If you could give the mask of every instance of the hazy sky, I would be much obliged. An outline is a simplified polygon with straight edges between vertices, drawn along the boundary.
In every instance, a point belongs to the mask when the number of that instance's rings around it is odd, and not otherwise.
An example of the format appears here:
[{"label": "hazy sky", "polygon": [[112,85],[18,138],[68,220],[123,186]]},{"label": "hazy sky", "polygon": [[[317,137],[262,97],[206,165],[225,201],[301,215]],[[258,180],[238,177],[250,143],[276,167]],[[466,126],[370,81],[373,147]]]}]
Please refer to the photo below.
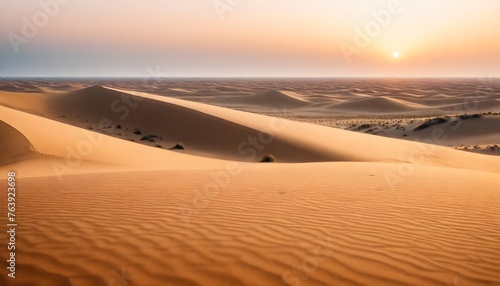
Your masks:
[{"label": "hazy sky", "polygon": [[[500,1],[492,0],[241,0],[0,0],[0,77],[13,76],[115,76],[236,77],[296,76],[300,77],[377,76],[469,76],[474,77],[499,76],[500,60]],[[393,58],[393,52],[399,52],[399,58]]]}]

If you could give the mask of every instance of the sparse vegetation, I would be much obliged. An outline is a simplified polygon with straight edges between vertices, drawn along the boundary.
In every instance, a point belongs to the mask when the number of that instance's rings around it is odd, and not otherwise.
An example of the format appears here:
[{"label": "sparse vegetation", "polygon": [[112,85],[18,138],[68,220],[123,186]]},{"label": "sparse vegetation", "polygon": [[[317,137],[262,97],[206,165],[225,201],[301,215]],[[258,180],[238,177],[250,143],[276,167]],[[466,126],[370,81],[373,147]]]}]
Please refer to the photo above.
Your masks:
[{"label": "sparse vegetation", "polygon": [[[158,136],[157,135],[149,134],[151,135],[146,135],[141,138],[141,141],[145,141],[156,142],[152,139],[158,138]],[[151,141],[152,140],[154,141]]]},{"label": "sparse vegetation", "polygon": [[447,122],[448,120],[444,118],[440,117],[435,117],[437,118],[430,119],[426,121],[414,129],[414,131],[417,131],[425,129],[431,126],[436,125],[442,124]]},{"label": "sparse vegetation", "polygon": [[459,118],[462,120],[473,119],[477,118],[481,118],[483,116],[480,114],[471,114],[473,115],[468,114],[464,114],[459,116]]},{"label": "sparse vegetation", "polygon": [[371,125],[369,124],[364,124],[360,125],[357,129],[357,130],[368,129],[366,128],[371,128]]},{"label": "sparse vegetation", "polygon": [[262,163],[276,163],[276,160],[274,156],[270,154],[263,156],[261,160],[259,161]]},{"label": "sparse vegetation", "polygon": [[185,149],[182,143],[179,143],[177,144],[171,148],[169,149],[172,150],[185,150]]}]

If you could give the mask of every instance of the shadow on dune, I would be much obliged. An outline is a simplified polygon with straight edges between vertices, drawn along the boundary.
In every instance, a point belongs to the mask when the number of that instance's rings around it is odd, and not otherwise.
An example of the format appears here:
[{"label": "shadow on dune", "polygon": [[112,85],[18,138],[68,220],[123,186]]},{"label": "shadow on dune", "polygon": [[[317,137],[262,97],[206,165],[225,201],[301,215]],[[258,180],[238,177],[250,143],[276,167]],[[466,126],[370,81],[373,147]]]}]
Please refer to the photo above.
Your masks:
[{"label": "shadow on dune", "polygon": [[[98,86],[92,86],[86,88],[62,94],[56,94],[49,97],[46,105],[53,115],[60,115],[60,121],[71,124],[76,121],[85,119],[89,127],[99,126],[102,121],[106,119],[110,127],[120,125],[120,129],[136,130],[141,129],[162,138],[162,144],[173,146],[180,141],[190,147],[185,153],[209,157],[241,161],[251,161],[258,162],[259,158],[269,153],[274,154],[279,157],[281,162],[310,162],[331,161],[336,158],[327,158],[320,152],[304,148],[294,143],[221,118],[183,106],[132,95]],[[268,143],[256,142],[257,147],[252,148],[253,140],[259,140],[265,138],[272,141]],[[143,133],[135,142],[139,142],[144,135]],[[265,148],[259,147],[265,144]]]},{"label": "shadow on dune", "polygon": [[19,162],[25,160],[29,159],[35,156],[34,150],[32,145],[26,137],[20,132],[8,124],[0,120],[0,166],[7,165]]}]

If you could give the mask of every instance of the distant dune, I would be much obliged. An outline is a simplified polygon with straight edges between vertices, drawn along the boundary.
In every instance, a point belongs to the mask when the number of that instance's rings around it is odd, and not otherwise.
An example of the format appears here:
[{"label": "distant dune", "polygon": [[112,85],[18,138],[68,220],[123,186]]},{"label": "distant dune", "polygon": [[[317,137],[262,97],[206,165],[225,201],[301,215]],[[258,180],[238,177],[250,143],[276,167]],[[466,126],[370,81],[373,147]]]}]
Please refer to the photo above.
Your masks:
[{"label": "distant dune", "polygon": [[245,108],[250,107],[254,108],[257,107],[263,110],[267,110],[278,109],[283,110],[287,108],[296,109],[294,108],[307,107],[311,104],[299,94],[295,92],[276,90],[268,90],[266,91],[258,92],[254,94],[233,96],[215,97],[208,100],[209,103],[222,106],[229,105],[236,105]]},{"label": "distant dune", "polygon": [[412,111],[416,110],[408,104],[403,103],[389,98],[381,97],[378,98],[373,97],[369,98],[363,98],[354,100],[350,100],[330,106],[330,108],[336,110],[340,111],[355,112],[362,112],[391,113],[398,113]]}]

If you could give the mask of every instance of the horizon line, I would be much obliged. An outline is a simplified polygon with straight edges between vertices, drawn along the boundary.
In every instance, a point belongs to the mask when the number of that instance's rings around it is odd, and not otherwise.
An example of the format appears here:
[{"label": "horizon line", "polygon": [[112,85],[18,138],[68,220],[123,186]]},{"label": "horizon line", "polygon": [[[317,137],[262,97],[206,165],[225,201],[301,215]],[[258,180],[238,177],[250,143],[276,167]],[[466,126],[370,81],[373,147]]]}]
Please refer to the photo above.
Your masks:
[{"label": "horizon line", "polygon": [[197,76],[175,77],[152,77],[130,76],[0,76],[0,80],[9,79],[130,79],[153,80],[183,79],[413,79],[466,79],[487,78],[500,79],[500,76],[269,76],[265,77],[249,76]]}]

